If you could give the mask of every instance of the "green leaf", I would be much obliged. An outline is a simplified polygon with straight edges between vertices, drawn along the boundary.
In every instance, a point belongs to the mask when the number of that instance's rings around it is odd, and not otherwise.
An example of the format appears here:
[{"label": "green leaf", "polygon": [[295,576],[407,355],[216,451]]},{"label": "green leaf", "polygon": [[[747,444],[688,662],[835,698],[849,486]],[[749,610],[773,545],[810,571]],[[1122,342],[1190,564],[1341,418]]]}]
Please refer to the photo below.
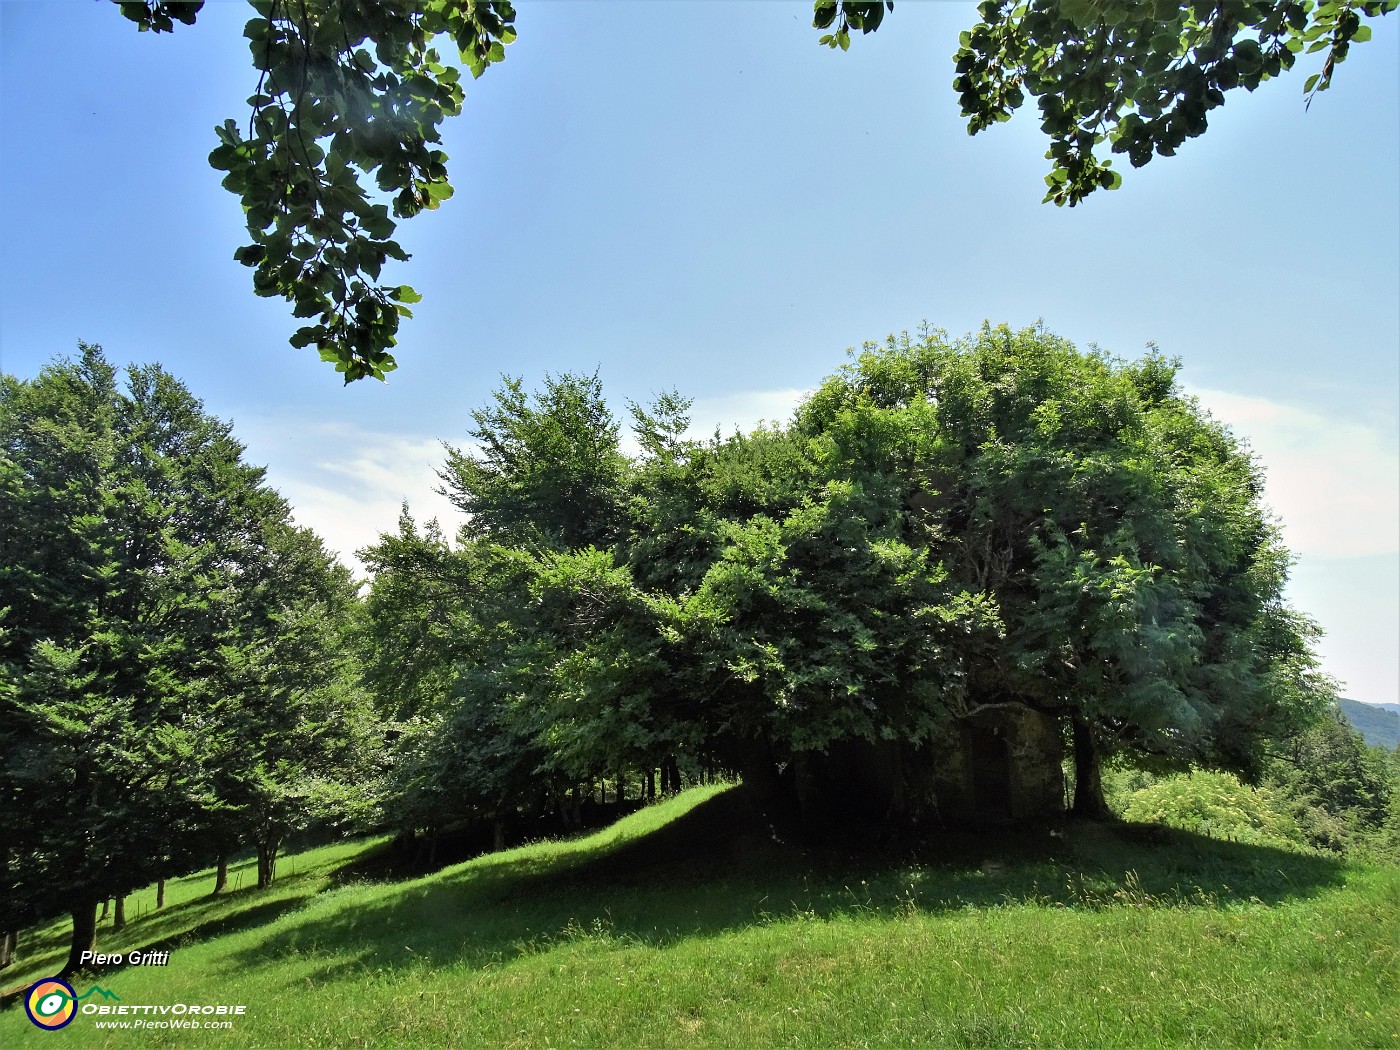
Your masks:
[{"label": "green leaf", "polygon": [[412,304],[421,302],[423,297],[410,286],[406,285],[401,285],[390,292],[390,297],[399,302]]},{"label": "green leaf", "polygon": [[223,171],[230,171],[235,167],[239,158],[239,150],[232,145],[224,144],[215,148],[208,156],[208,162],[213,169]]},{"label": "green leaf", "polygon": [[370,215],[363,218],[360,223],[364,229],[371,237],[382,240],[390,236],[396,228],[396,224],[388,215],[387,207],[377,204]]},{"label": "green leaf", "polygon": [[1233,49],[1236,60],[1252,66],[1259,64],[1262,60],[1262,53],[1258,42],[1250,39],[1237,41]]},{"label": "green leaf", "polygon": [[233,119],[228,119],[221,125],[215,126],[215,133],[223,144],[230,146],[235,146],[240,140],[240,134],[236,123]]}]

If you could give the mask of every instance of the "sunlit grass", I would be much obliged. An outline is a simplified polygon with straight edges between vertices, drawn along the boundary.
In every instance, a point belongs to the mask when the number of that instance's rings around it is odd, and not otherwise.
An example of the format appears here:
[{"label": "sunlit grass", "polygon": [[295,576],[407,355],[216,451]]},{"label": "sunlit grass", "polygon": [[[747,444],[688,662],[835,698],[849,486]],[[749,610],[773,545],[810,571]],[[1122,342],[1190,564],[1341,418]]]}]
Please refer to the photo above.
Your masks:
[{"label": "sunlit grass", "polygon": [[[172,946],[212,935],[232,923],[256,923],[260,917],[296,905],[329,886],[330,875],[352,858],[384,841],[376,838],[319,847],[283,859],[279,864],[280,879],[265,890],[256,889],[256,859],[248,859],[229,865],[226,893],[213,897],[214,873],[212,868],[167,881],[164,908],[156,909],[157,888],[154,884],[129,895],[126,900],[127,928],[114,931],[112,914],[98,925],[98,952],[128,954],[134,950],[169,950]],[[9,990],[58,971],[66,959],[72,929],[68,918],[22,933],[17,965],[0,973],[0,989]]]},{"label": "sunlit grass", "polygon": [[[481,857],[421,878],[390,882],[354,881],[375,847],[361,843],[303,854],[282,898],[236,895],[220,905],[252,909],[283,902],[260,923],[176,946],[165,970],[123,969],[100,977],[128,1003],[242,1002],[248,1011],[229,1032],[100,1032],[83,1016],[61,1035],[73,1045],[384,1046],[1294,1046],[1400,1046],[1399,871],[1176,833],[1070,826],[1062,838],[953,839],[871,857],[833,847],[806,850],[778,841],[738,793],[711,786],[650,807],[594,835]],[[12,1009],[0,1016],[0,1044],[32,1045],[52,1039]]]}]

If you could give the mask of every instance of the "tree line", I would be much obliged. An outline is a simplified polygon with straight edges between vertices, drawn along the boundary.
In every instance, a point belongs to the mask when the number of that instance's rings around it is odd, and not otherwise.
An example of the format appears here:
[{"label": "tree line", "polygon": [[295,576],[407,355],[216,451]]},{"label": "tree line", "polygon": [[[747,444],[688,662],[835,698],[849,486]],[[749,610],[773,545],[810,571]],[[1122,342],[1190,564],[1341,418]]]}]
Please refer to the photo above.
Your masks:
[{"label": "tree line", "polygon": [[278,849],[297,828],[386,829],[432,850],[440,834],[480,827],[500,846],[526,829],[577,826],[597,787],[636,799],[708,773],[740,776],[774,812],[899,824],[941,819],[932,783],[946,743],[983,711],[1014,706],[1053,721],[1073,754],[1075,812],[1105,814],[1101,767],[1114,755],[1158,768],[1204,766],[1260,776],[1274,744],[1311,726],[1334,696],[1309,647],[1317,628],[1282,601],[1289,559],[1262,499],[1261,469],[1231,434],[1178,388],[1175,363],[1154,353],[1131,363],[1077,348],[1045,330],[989,327],[957,341],[931,330],[866,346],[807,398],[790,422],[699,440],[689,438],[689,401],[673,392],[627,408],[628,443],[596,376],[548,376],[537,392],[508,377],[441,467],[442,490],[464,515],[455,535],[409,516],[360,555],[371,577],[363,587],[302,527],[223,424],[158,366],[116,371],[95,347],[0,389],[0,931],[69,912],[74,932],[68,972],[93,941],[99,902],[254,848],[261,886],[274,879]]},{"label": "tree line", "polygon": [[289,833],[319,814],[341,820],[354,812],[352,784],[370,773],[379,742],[375,714],[343,641],[357,601],[355,583],[311,532],[294,524],[287,504],[242,457],[243,448],[180,382],[159,367],[131,367],[123,378],[95,346],[81,346],[78,359],[50,364],[32,381],[0,376],[0,779],[0,931],[14,931],[52,914],[72,914],[73,938],[66,974],[94,944],[98,903],[212,862],[220,871],[214,892],[223,891],[229,855],[245,843],[257,848],[259,886],[274,879],[279,848]]},{"label": "tree line", "polygon": [[[1154,354],[1133,363],[1079,350],[1049,332],[988,327],[962,341],[931,331],[869,345],[806,400],[790,423],[703,441],[686,439],[688,402],[674,393],[628,409],[637,455],[627,456],[596,376],[553,376],[532,396],[511,379],[474,415],[473,446],[448,451],[442,490],[466,516],[455,540],[410,518],[363,554],[374,575],[364,606],[366,680],[399,719],[387,777],[386,815],[419,833],[469,819],[504,820],[559,805],[582,785],[609,781],[671,762],[734,771],[776,804],[811,813],[926,819],[936,807],[927,780],[940,743],[985,709],[1017,705],[1057,720],[1072,746],[1076,771],[1073,809],[1088,816],[1106,813],[1099,767],[1121,752],[1178,768],[1198,764],[1258,775],[1270,742],[1307,727],[1333,695],[1309,648],[1317,628],[1282,601],[1289,559],[1262,499],[1261,469],[1229,432],[1176,387],[1174,363]],[[852,797],[861,767],[895,766],[894,785],[875,797]]]}]

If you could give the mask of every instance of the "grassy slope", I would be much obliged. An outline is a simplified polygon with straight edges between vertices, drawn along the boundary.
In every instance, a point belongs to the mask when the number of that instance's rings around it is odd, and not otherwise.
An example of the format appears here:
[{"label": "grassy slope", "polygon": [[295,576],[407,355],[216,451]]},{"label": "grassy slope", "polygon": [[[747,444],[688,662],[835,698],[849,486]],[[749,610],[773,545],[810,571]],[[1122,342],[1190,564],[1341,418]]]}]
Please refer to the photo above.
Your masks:
[{"label": "grassy slope", "polygon": [[[352,853],[371,861],[372,844],[301,854],[297,874],[265,894],[247,890],[215,905],[196,897],[129,928],[131,947],[170,936],[181,921],[205,925],[161,970],[126,968],[98,977],[127,1003],[231,1002],[249,1005],[233,1032],[100,1032],[83,1016],[58,1037],[32,1028],[17,1008],[0,1014],[0,1045],[87,1045],[369,1046],[860,1045],[1045,1046],[1400,1045],[1400,871],[1147,829],[1071,828],[1064,837],[952,839],[875,860],[834,848],[808,852],[776,842],[740,792],[701,787],[578,841],[527,846],[405,882],[356,882]],[[208,881],[181,885],[180,892],[207,892]]]}]

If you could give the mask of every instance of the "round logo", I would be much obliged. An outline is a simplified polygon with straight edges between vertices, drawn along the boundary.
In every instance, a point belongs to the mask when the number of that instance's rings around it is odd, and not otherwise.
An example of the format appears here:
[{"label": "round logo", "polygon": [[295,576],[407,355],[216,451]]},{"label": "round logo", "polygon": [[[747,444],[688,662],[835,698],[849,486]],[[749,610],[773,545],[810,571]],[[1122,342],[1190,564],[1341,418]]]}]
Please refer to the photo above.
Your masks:
[{"label": "round logo", "polygon": [[29,989],[25,998],[25,1008],[29,1018],[35,1025],[47,1030],[57,1030],[71,1023],[76,1014],[76,993],[71,985],[55,977],[37,982]]}]

